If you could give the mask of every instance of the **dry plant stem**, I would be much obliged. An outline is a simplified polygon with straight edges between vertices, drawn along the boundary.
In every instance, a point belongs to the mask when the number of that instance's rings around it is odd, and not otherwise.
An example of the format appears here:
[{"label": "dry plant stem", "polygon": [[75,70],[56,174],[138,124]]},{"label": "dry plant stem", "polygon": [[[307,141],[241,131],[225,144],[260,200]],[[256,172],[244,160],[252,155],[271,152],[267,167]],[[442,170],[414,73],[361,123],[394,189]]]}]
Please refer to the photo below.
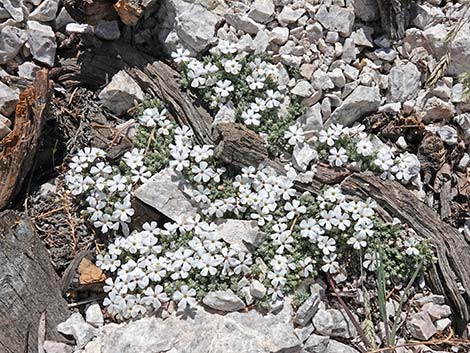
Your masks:
[{"label": "dry plant stem", "polygon": [[290,228],[290,233],[291,235],[293,231],[298,220],[300,216],[300,214],[297,214],[293,220],[293,221]]},{"label": "dry plant stem", "polygon": [[[353,315],[339,294],[334,283],[334,281],[330,273],[327,273],[327,277],[330,285],[334,292],[338,300],[345,311],[348,317],[351,321],[359,334],[361,338],[361,339],[366,346],[367,347],[371,347],[371,345],[369,341],[365,335],[363,329],[354,317]],[[360,348],[363,353],[365,351],[361,348]]]}]

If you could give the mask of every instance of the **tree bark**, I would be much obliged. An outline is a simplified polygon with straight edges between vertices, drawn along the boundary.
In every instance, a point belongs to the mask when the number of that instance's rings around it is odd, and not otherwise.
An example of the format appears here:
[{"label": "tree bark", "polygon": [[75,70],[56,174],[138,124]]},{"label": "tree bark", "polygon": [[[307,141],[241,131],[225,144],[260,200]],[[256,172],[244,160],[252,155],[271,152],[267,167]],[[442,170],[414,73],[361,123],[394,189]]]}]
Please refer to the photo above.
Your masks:
[{"label": "tree bark", "polygon": [[41,315],[45,310],[48,327],[47,339],[59,341],[64,339],[55,329],[58,324],[66,320],[69,315],[67,304],[61,295],[58,278],[51,264],[48,252],[41,242],[29,220],[20,217],[12,211],[6,211],[0,214],[0,353],[38,353],[38,328]]},{"label": "tree bark", "polygon": [[[428,283],[435,294],[443,294],[449,300],[453,310],[455,322],[460,332],[464,331],[467,324],[470,320],[470,246],[462,235],[454,228],[441,220],[437,213],[415,197],[413,193],[397,182],[384,181],[370,172],[354,174],[345,179],[341,185],[344,192],[363,198],[372,197],[391,217],[396,217],[413,228],[420,238],[430,240],[438,259],[427,271]],[[466,290],[464,294],[460,293],[459,284]]]},{"label": "tree bark", "polygon": [[405,33],[406,27],[408,25],[410,17],[410,10],[413,0],[377,0],[379,8],[380,16],[381,20],[382,28],[392,40],[399,40],[403,38]]},{"label": "tree bark", "polygon": [[37,72],[33,85],[21,93],[16,108],[14,127],[13,131],[6,137],[0,141],[0,209],[5,208],[10,200],[19,190],[23,182],[33,165],[39,141],[48,111],[52,92],[52,81],[49,80],[47,70],[44,69]]}]

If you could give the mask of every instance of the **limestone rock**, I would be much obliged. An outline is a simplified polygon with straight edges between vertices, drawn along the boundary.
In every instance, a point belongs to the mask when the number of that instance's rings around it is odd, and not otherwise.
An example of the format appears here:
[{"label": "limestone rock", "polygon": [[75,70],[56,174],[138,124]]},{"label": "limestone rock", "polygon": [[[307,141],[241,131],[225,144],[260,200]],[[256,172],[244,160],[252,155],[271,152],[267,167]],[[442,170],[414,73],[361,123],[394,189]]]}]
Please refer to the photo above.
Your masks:
[{"label": "limestone rock", "polygon": [[[330,339],[328,336],[322,336],[314,334],[312,334],[307,340],[304,344],[304,349],[306,352],[313,353],[325,353],[329,345]],[[337,353],[339,352],[334,352]]]},{"label": "limestone rock", "polygon": [[266,294],[266,288],[261,282],[257,280],[253,280],[250,285],[250,294],[255,298],[263,298]]},{"label": "limestone rock", "polygon": [[357,336],[357,332],[353,324],[350,320],[346,313],[342,311],[333,309],[329,309],[328,311],[331,315],[333,320],[333,325],[331,333],[331,337],[336,337],[348,339],[354,338]]},{"label": "limestone rock", "polygon": [[431,318],[431,319],[436,320],[446,318],[450,316],[452,312],[450,306],[446,305],[442,305],[431,303],[427,303],[422,307],[422,311],[427,312]]},{"label": "limestone rock", "polygon": [[78,348],[82,348],[97,335],[98,331],[84,320],[80,313],[74,313],[64,322],[58,325],[57,329],[60,333],[74,337]]},{"label": "limestone rock", "polygon": [[292,158],[292,162],[294,167],[300,171],[307,172],[308,167],[312,161],[318,160],[318,154],[314,147],[307,143],[303,143],[301,144],[297,144],[294,148]]},{"label": "limestone rock", "polygon": [[[10,128],[9,127],[5,121],[0,120],[0,140],[2,139],[11,132]],[[6,119],[6,120],[10,121],[7,119]]]},{"label": "limestone rock", "polygon": [[115,40],[119,38],[120,38],[120,33],[118,21],[114,20],[115,21],[101,21],[96,25],[95,30],[94,32],[97,37],[104,40]]},{"label": "limestone rock", "polygon": [[333,327],[334,325],[333,318],[332,314],[328,311],[323,309],[319,309],[312,319],[312,322],[315,328],[315,332],[321,335],[326,336],[330,336],[332,333]]},{"label": "limestone rock", "polygon": [[7,25],[0,30],[0,64],[4,64],[16,57],[24,43],[26,42],[27,38],[27,33],[23,30],[16,27],[10,26]]},{"label": "limestone rock", "polygon": [[24,62],[24,63],[18,66],[18,76],[31,80],[35,78],[36,73],[40,68],[40,67],[31,62]]},{"label": "limestone rock", "polygon": [[359,351],[354,348],[353,348],[342,343],[334,340],[330,340],[328,346],[327,350],[323,353],[359,353]]},{"label": "limestone rock", "polygon": [[213,309],[226,312],[231,312],[240,310],[244,308],[245,306],[244,302],[236,295],[232,291],[228,290],[229,291],[222,291],[210,292],[203,298],[202,302],[207,306]]},{"label": "limestone rock", "polygon": [[295,316],[294,321],[297,325],[303,326],[307,325],[311,320],[318,310],[319,306],[321,302],[320,296],[317,294],[312,294],[299,308]]},{"label": "limestone rock", "polygon": [[392,102],[404,102],[411,99],[415,98],[419,89],[421,85],[420,79],[421,75],[415,64],[410,62],[404,65],[395,66],[391,69],[388,77],[389,93],[389,100]]},{"label": "limestone rock", "polygon": [[28,35],[28,40],[33,58],[40,62],[52,67],[54,64],[57,45],[54,32],[52,31],[51,27],[39,23],[35,21],[27,21]]},{"label": "limestone rock", "polygon": [[331,31],[335,31],[339,32],[342,36],[346,37],[351,34],[355,18],[354,11],[350,8],[344,8],[337,5],[333,5],[328,10],[326,5],[321,5],[315,17],[325,28]]},{"label": "limestone rock", "polygon": [[235,107],[232,101],[229,101],[221,107],[215,116],[213,121],[212,126],[214,126],[220,123],[234,123],[236,120],[236,116]]},{"label": "limestone rock", "polygon": [[444,125],[444,126],[439,127],[437,131],[438,135],[441,137],[442,141],[449,145],[453,145],[457,144],[458,140],[458,134],[457,130],[453,127],[448,125]]},{"label": "limestone rock", "polygon": [[321,111],[321,107],[320,103],[316,103],[316,104],[308,108],[304,114],[299,120],[305,133],[305,137],[307,142],[311,141],[314,137],[319,135],[320,132],[323,128],[323,121]]},{"label": "limestone rock", "polygon": [[72,353],[74,352],[74,348],[64,343],[51,341],[45,341],[44,344],[44,349],[45,353]]},{"label": "limestone rock", "polygon": [[273,0],[255,0],[251,7],[252,7],[248,15],[251,18],[255,21],[259,23],[265,23],[269,21],[274,14],[275,9]]},{"label": "limestone rock", "polygon": [[295,86],[291,91],[292,94],[305,98],[310,96],[313,92],[313,88],[311,84],[308,81],[304,80],[299,80]]},{"label": "limestone rock", "polygon": [[172,168],[166,168],[155,175],[146,183],[139,187],[135,192],[135,197],[154,208],[172,220],[177,221],[180,217],[195,216],[197,213],[197,209],[184,194],[183,189],[189,187],[183,176],[179,173],[175,172]]},{"label": "limestone rock", "polygon": [[58,0],[45,0],[28,16],[29,20],[33,20],[41,22],[46,22],[53,21],[56,17],[56,16],[58,9]]},{"label": "limestone rock", "polygon": [[257,225],[256,221],[245,220],[231,219],[227,219],[222,222],[218,224],[218,231],[224,241],[225,241],[231,245],[235,245],[240,248],[247,251],[248,250],[247,245],[251,247],[251,248],[255,248],[263,241],[264,235],[260,230]]},{"label": "limestone rock", "polygon": [[24,5],[23,0],[2,0],[2,4],[6,11],[8,11],[12,18],[17,22],[22,22],[25,18],[25,13],[27,10],[25,6]]},{"label": "limestone rock", "polygon": [[413,337],[417,339],[424,340],[429,340],[437,331],[428,313],[423,311],[424,312],[415,313],[407,323],[407,327]]},{"label": "limestone rock", "polygon": [[7,117],[11,115],[14,112],[19,96],[18,92],[14,90],[6,85],[4,83],[0,82],[0,114],[1,114]]},{"label": "limestone rock", "polygon": [[288,6],[284,6],[278,17],[279,24],[280,23],[286,25],[296,23],[299,18],[305,13],[305,10],[301,8],[295,10]]},{"label": "limestone rock", "polygon": [[246,15],[235,13],[227,13],[224,15],[225,21],[237,29],[244,32],[252,34],[256,34],[260,30],[264,28],[264,26],[256,22],[252,19]]},{"label": "limestone rock", "polygon": [[379,11],[378,4],[376,0],[355,0],[353,3],[355,15],[365,22],[374,21],[380,16]]},{"label": "limestone rock", "polygon": [[264,53],[266,52],[270,42],[270,37],[267,31],[263,30],[258,31],[258,32],[253,40],[253,43],[255,54],[259,54]]},{"label": "limestone rock", "polygon": [[438,331],[443,331],[447,329],[447,328],[451,326],[452,322],[449,318],[445,318],[443,319],[437,320],[435,324]]},{"label": "limestone rock", "polygon": [[350,126],[360,119],[366,114],[376,111],[380,105],[381,101],[380,90],[376,87],[358,86],[343,102],[341,106],[336,109],[332,114],[331,118],[328,120],[328,124],[334,123],[338,123],[346,126]]},{"label": "limestone rock", "polygon": [[445,101],[434,96],[427,100],[421,112],[423,122],[427,123],[435,121],[445,121],[450,119],[454,116],[456,111],[454,106],[451,102]]},{"label": "limestone rock", "polygon": [[278,45],[283,45],[288,41],[289,33],[289,29],[286,27],[276,27],[270,32],[271,42]]},{"label": "limestone rock", "polygon": [[99,94],[99,98],[105,107],[106,107],[116,114],[119,115],[125,112],[129,109],[134,106],[135,101],[140,102],[144,100],[144,94],[142,90],[139,86],[126,72],[122,70],[115,74],[110,82]]},{"label": "limestone rock", "polygon": [[91,304],[87,309],[85,315],[86,313],[86,322],[96,327],[100,327],[103,326],[104,322],[104,318],[99,304]]}]

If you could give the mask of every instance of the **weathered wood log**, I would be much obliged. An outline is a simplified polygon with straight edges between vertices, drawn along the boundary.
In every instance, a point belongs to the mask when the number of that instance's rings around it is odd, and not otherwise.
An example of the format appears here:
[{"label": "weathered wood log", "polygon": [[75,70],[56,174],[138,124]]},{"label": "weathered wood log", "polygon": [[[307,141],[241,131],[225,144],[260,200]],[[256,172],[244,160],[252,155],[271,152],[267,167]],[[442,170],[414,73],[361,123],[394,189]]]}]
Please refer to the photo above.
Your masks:
[{"label": "weathered wood log", "polygon": [[404,37],[406,27],[409,22],[410,16],[410,11],[411,5],[414,1],[406,0],[377,0],[381,19],[382,28],[387,34],[391,39],[398,40]]},{"label": "weathered wood log", "polygon": [[10,200],[19,190],[23,182],[30,170],[33,164],[42,130],[48,112],[52,91],[52,81],[49,80],[47,70],[44,69],[37,72],[33,85],[20,94],[19,100],[17,104],[13,131],[6,137],[0,141],[0,209],[5,208]]},{"label": "weathered wood log", "polygon": [[0,353],[38,353],[38,327],[41,315],[45,310],[47,323],[47,339],[59,341],[64,339],[55,329],[58,324],[66,320],[69,315],[67,304],[61,295],[58,277],[51,264],[48,252],[41,242],[29,220],[20,217],[12,211],[6,211],[0,214]]},{"label": "weathered wood log", "polygon": [[[453,309],[454,321],[461,333],[470,321],[470,246],[462,235],[454,228],[441,220],[438,214],[415,197],[413,193],[397,182],[384,181],[371,173],[359,173],[352,175],[345,179],[341,185],[344,192],[364,198],[370,197],[376,200],[379,205],[392,216],[411,226],[420,238],[430,240],[437,256],[437,262],[430,267],[427,273],[428,283],[435,294],[443,294],[450,302]],[[459,288],[460,284],[465,290],[465,294],[461,293]]]},{"label": "weathered wood log", "polygon": [[86,23],[96,25],[100,20],[105,19],[109,20],[117,18],[117,15],[113,7],[115,0],[63,0],[64,5],[71,17],[80,23]]}]

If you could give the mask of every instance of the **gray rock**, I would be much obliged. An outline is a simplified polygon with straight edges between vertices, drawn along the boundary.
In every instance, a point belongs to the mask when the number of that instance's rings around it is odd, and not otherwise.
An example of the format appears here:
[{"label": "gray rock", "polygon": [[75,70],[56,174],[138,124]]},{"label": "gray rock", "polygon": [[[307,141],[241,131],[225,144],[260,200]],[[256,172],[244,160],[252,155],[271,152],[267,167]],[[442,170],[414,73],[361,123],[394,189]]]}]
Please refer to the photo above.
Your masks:
[{"label": "gray rock", "polygon": [[23,0],[2,0],[2,4],[6,11],[8,11],[13,19],[17,22],[23,22],[25,18],[25,14],[27,10],[25,6],[24,5]]},{"label": "gray rock", "polygon": [[95,337],[98,333],[97,329],[85,322],[83,318],[80,313],[73,313],[65,322],[58,324],[57,329],[60,333],[74,337],[78,348],[82,348]]},{"label": "gray rock", "polygon": [[303,327],[299,327],[295,328],[295,333],[301,342],[305,342],[311,336],[314,331],[314,328],[312,323],[309,323],[309,324]]},{"label": "gray rock", "polygon": [[346,79],[344,75],[342,70],[338,68],[337,68],[332,71],[328,73],[329,78],[330,78],[333,83],[335,87],[339,88],[343,88],[344,87],[346,83]]},{"label": "gray rock", "polygon": [[52,67],[54,64],[57,45],[54,32],[52,30],[49,26],[40,24],[39,22],[33,21],[27,21],[28,35],[28,40],[33,58],[40,62]]},{"label": "gray rock", "polygon": [[101,21],[96,25],[95,30],[94,32],[97,37],[104,40],[114,40],[119,39],[121,34],[120,33],[118,21],[114,20],[115,21]]},{"label": "gray rock", "polygon": [[312,294],[298,309],[293,322],[301,326],[306,326],[311,320],[318,310],[321,300],[319,294]]},{"label": "gray rock", "polygon": [[273,0],[255,0],[251,6],[251,10],[247,15],[255,21],[259,23],[265,23],[269,21],[274,14],[275,8]]},{"label": "gray rock", "polygon": [[462,129],[467,130],[465,129],[470,129],[470,113],[463,113],[454,117],[454,120]]},{"label": "gray rock", "polygon": [[4,138],[6,136],[11,132],[10,128],[8,127],[6,123],[1,120],[0,121],[0,140]]},{"label": "gray rock", "polygon": [[[330,342],[330,338],[326,336],[322,336],[314,334],[312,334],[307,340],[304,344],[304,349],[306,352],[313,353],[325,353],[328,347]],[[334,353],[338,353],[340,352],[336,352]]]},{"label": "gray rock", "polygon": [[456,111],[454,106],[451,102],[447,102],[438,98],[434,96],[429,98],[424,105],[424,108],[420,112],[422,116],[423,122],[427,123],[429,122],[447,120],[451,119],[455,114]]},{"label": "gray rock", "polygon": [[24,62],[24,63],[18,66],[18,76],[31,80],[35,79],[36,73],[40,68],[40,67],[31,62]]},{"label": "gray rock", "polygon": [[298,144],[294,146],[292,158],[292,164],[297,170],[305,172],[308,168],[311,162],[318,160],[318,154],[314,147],[307,143]]},{"label": "gray rock", "polygon": [[318,69],[313,73],[312,80],[312,84],[314,89],[320,90],[324,90],[333,89],[335,86],[333,82],[329,76],[326,72],[320,69]]},{"label": "gray rock", "polygon": [[424,30],[429,27],[440,22],[445,16],[442,10],[435,6],[431,6],[427,4],[420,4],[414,3],[414,10],[415,14],[413,17],[412,24],[418,28]]},{"label": "gray rock", "polygon": [[281,12],[279,13],[278,18],[279,23],[286,25],[296,23],[299,19],[305,12],[305,9],[301,8],[295,9],[295,10],[288,6],[284,6]]},{"label": "gray rock", "polygon": [[321,107],[320,103],[316,103],[316,104],[308,108],[302,117],[299,119],[301,123],[303,129],[305,133],[305,137],[307,142],[312,141],[313,137],[318,136],[320,132],[323,128],[323,121],[321,111]]},{"label": "gray rock", "polygon": [[421,85],[420,78],[421,78],[421,74],[417,68],[413,63],[410,62],[404,65],[395,66],[390,70],[389,77],[389,101],[394,102],[398,101],[403,102],[415,98],[419,89]]},{"label": "gray rock", "polygon": [[27,34],[24,30],[11,26],[4,26],[0,31],[0,64],[4,64],[16,57],[24,43],[26,42],[27,38]]},{"label": "gray rock", "polygon": [[330,340],[328,346],[327,350],[323,353],[359,353],[359,351],[354,348],[353,348],[342,343],[334,340]]},{"label": "gray rock", "polygon": [[333,325],[330,337],[336,337],[348,339],[354,338],[357,336],[357,332],[353,324],[345,312],[339,310],[333,309],[326,310],[331,314],[333,321]]},{"label": "gray rock", "polygon": [[465,171],[468,165],[469,167],[470,163],[470,156],[468,153],[464,153],[464,154],[460,160],[457,167],[461,171]]},{"label": "gray rock", "polygon": [[356,59],[357,50],[353,39],[351,38],[346,38],[343,47],[342,59],[347,63],[350,63]]},{"label": "gray rock", "polygon": [[366,30],[366,28],[368,29],[368,27],[365,28],[359,28],[352,33],[351,37],[356,45],[361,46],[373,48],[374,44],[372,40],[372,35],[370,34],[374,31],[373,30]]},{"label": "gray rock", "polygon": [[259,54],[264,53],[266,52],[270,42],[270,37],[268,33],[264,30],[263,30],[258,31],[258,32],[253,40],[253,45],[255,50],[255,54]]},{"label": "gray rock", "polygon": [[394,50],[390,48],[379,48],[375,50],[374,53],[377,57],[379,59],[390,62],[394,60],[397,56],[397,52]]},{"label": "gray rock", "polygon": [[235,312],[222,315],[216,315],[209,313],[201,307],[197,307],[192,314],[182,317],[175,313],[165,320],[153,317],[145,318],[120,325],[112,324],[104,326],[103,330],[102,353],[113,353],[120,352],[131,353],[154,352],[175,352],[208,353],[208,348],[213,352],[236,353],[244,352],[261,353],[283,352],[288,353],[300,353],[301,347],[301,342],[295,334],[291,318],[292,314],[289,305],[285,305],[283,310],[276,315],[272,314],[263,315],[255,310],[242,313]]},{"label": "gray rock", "polygon": [[437,331],[431,319],[431,318],[427,312],[420,312],[413,315],[409,321],[407,321],[407,327],[410,333],[414,338],[422,340],[429,340]]},{"label": "gray rock", "polygon": [[231,312],[240,310],[244,308],[245,306],[244,302],[236,295],[232,291],[228,290],[229,291],[222,291],[210,292],[203,298],[202,302],[207,306],[213,309],[226,312]]},{"label": "gray rock", "polygon": [[431,303],[427,303],[422,307],[422,311],[427,312],[431,318],[431,319],[436,320],[446,318],[450,316],[452,312],[450,306],[446,305],[442,305]]},{"label": "gray rock", "polygon": [[95,327],[100,327],[104,325],[104,319],[103,314],[101,310],[101,308],[99,304],[96,303],[91,305],[86,309],[86,322],[87,322]]},{"label": "gray rock", "polygon": [[70,23],[74,23],[75,21],[70,15],[67,11],[65,7],[63,7],[57,16],[55,20],[55,27],[54,27],[56,31],[58,30],[62,30],[66,25]]},{"label": "gray rock", "polygon": [[236,120],[236,115],[235,108],[233,102],[229,101],[221,107],[215,116],[213,121],[212,126],[214,126],[220,123],[234,123]]},{"label": "gray rock", "polygon": [[7,117],[11,115],[15,109],[19,96],[18,92],[14,90],[6,85],[4,83],[0,82],[0,114],[1,114]]},{"label": "gray rock", "polygon": [[360,119],[366,114],[376,111],[380,105],[381,101],[380,90],[376,87],[358,86],[343,102],[343,104],[334,111],[327,123],[329,124],[334,123],[338,123],[346,126],[350,126]]},{"label": "gray rock", "polygon": [[313,88],[311,84],[308,81],[304,80],[299,80],[291,91],[292,94],[302,97],[310,97],[313,92]]},{"label": "gray rock", "polygon": [[437,131],[438,134],[442,140],[444,142],[449,145],[453,145],[457,144],[458,140],[458,135],[457,130],[453,127],[448,125],[444,125],[444,126],[439,127]]},{"label": "gray rock", "polygon": [[354,0],[353,4],[354,8],[355,15],[365,22],[374,21],[379,17],[379,11],[378,4],[376,0]]},{"label": "gray rock", "polygon": [[44,343],[44,349],[45,353],[73,353],[74,351],[74,347],[72,347],[64,343],[59,342],[49,341],[46,340]]},{"label": "gray rock", "polygon": [[312,320],[313,326],[314,324],[315,332],[317,333],[324,336],[330,336],[332,333],[333,328],[335,323],[334,323],[332,314],[328,311],[320,308],[314,316]]},{"label": "gray rock", "polygon": [[33,20],[41,22],[46,22],[53,21],[56,17],[56,16],[58,9],[58,0],[45,0],[28,16],[29,20]]},{"label": "gray rock", "polygon": [[197,209],[186,196],[182,190],[190,187],[181,174],[176,172],[171,168],[166,168],[155,175],[146,183],[139,187],[135,192],[135,197],[154,208],[172,220],[177,221],[180,217],[195,216],[197,213]]},{"label": "gray rock", "polygon": [[289,37],[289,29],[286,27],[274,27],[270,33],[270,41],[275,44],[280,45],[284,45],[287,41]]},{"label": "gray rock", "polygon": [[244,250],[248,250],[247,245],[252,248],[256,248],[263,241],[264,235],[260,230],[258,226],[256,221],[244,220],[230,219],[226,219],[218,223],[218,231],[223,240],[231,245],[235,245],[240,248]]},{"label": "gray rock", "polygon": [[234,27],[238,30],[248,33],[252,34],[256,34],[260,30],[264,29],[263,25],[259,24],[250,18],[246,15],[235,13],[225,13],[224,17],[227,23]]},{"label": "gray rock", "polygon": [[451,326],[452,322],[449,318],[445,318],[443,319],[437,320],[435,324],[438,331],[442,331],[441,332],[445,330]]},{"label": "gray rock", "polygon": [[257,299],[263,298],[266,294],[266,288],[261,282],[257,280],[253,280],[250,285],[250,294],[255,298],[259,298]]},{"label": "gray rock", "polygon": [[123,70],[115,74],[110,82],[99,94],[99,98],[105,107],[106,107],[116,114],[119,115],[125,112],[135,105],[135,101],[140,102],[144,100],[144,94],[142,90],[136,82]]},{"label": "gray rock", "polygon": [[344,8],[337,5],[333,5],[328,10],[326,5],[321,5],[316,14],[315,19],[319,21],[327,30],[335,31],[339,32],[342,36],[347,37],[351,34],[355,18],[354,11],[350,8]]}]

